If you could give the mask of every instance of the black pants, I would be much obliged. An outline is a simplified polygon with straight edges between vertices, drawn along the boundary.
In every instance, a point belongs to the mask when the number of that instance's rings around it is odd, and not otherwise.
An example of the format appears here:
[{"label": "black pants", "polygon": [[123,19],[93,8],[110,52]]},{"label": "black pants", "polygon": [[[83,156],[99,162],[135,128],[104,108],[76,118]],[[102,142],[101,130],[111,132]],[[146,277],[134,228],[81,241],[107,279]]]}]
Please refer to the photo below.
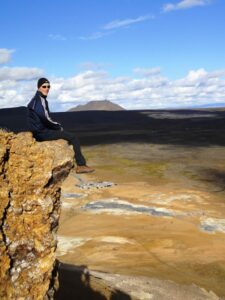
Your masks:
[{"label": "black pants", "polygon": [[41,132],[35,133],[34,132],[34,137],[39,141],[49,141],[53,140],[62,139],[67,140],[71,145],[72,143],[75,154],[75,158],[76,164],[80,166],[82,165],[86,165],[86,161],[83,155],[82,154],[80,145],[79,141],[76,137],[75,135],[70,132],[66,131],[61,131],[48,129]]}]

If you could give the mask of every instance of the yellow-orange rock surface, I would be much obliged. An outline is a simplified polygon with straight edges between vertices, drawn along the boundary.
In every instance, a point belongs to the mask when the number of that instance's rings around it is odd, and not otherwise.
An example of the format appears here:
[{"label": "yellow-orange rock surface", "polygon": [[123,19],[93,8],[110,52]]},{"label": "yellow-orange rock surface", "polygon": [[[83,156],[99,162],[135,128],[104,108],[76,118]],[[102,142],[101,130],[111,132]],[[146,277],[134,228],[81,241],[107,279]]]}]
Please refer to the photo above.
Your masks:
[{"label": "yellow-orange rock surface", "polygon": [[32,135],[28,132],[16,134],[0,131],[0,267],[0,300],[27,299],[33,299],[38,300],[51,298],[48,294],[55,260],[56,238],[56,233],[60,210],[60,186],[63,180],[65,179],[73,165],[73,151],[66,141],[62,140],[47,142],[36,142]]}]

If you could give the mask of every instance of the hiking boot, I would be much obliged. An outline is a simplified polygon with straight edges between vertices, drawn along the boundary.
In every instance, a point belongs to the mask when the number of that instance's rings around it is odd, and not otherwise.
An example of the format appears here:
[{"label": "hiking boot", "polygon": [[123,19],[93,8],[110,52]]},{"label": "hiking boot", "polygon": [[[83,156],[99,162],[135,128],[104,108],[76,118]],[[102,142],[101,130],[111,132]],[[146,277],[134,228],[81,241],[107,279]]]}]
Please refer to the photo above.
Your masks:
[{"label": "hiking boot", "polygon": [[77,174],[86,173],[90,173],[95,171],[96,170],[86,165],[81,165],[83,166],[77,166],[76,171]]}]

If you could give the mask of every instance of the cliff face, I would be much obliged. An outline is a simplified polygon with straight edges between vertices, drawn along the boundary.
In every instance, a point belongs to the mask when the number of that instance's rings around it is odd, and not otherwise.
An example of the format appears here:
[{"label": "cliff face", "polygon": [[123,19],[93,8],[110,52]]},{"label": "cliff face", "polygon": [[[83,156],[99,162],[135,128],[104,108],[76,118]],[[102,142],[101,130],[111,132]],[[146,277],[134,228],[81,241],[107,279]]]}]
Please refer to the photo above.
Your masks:
[{"label": "cliff face", "polygon": [[36,142],[30,133],[21,133],[16,135],[11,133],[0,131],[0,299],[27,299],[49,299],[48,293],[55,260],[56,240],[56,233],[60,211],[60,185],[69,173],[73,165],[73,150],[68,145],[66,141],[61,140],[49,142]]}]

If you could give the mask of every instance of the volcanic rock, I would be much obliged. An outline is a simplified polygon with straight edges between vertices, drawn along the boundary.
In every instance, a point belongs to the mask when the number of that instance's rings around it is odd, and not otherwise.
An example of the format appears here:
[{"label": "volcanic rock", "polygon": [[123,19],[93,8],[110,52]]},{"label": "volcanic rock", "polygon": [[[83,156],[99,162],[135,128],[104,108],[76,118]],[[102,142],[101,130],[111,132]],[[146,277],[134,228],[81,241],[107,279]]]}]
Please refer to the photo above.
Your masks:
[{"label": "volcanic rock", "polygon": [[96,110],[111,111],[115,111],[124,110],[124,108],[119,105],[112,102],[108,100],[100,100],[96,101],[91,101],[84,105],[79,105],[75,107],[70,109],[69,111],[83,111]]},{"label": "volcanic rock", "polygon": [[56,236],[60,211],[60,186],[62,182],[67,176],[73,165],[73,151],[66,141],[61,140],[49,142],[36,142],[32,135],[28,132],[16,134],[9,132],[0,131],[0,245],[0,299],[4,300],[23,299],[33,299],[37,300],[52,299],[50,295],[49,288],[52,282],[52,272],[55,264]]}]

